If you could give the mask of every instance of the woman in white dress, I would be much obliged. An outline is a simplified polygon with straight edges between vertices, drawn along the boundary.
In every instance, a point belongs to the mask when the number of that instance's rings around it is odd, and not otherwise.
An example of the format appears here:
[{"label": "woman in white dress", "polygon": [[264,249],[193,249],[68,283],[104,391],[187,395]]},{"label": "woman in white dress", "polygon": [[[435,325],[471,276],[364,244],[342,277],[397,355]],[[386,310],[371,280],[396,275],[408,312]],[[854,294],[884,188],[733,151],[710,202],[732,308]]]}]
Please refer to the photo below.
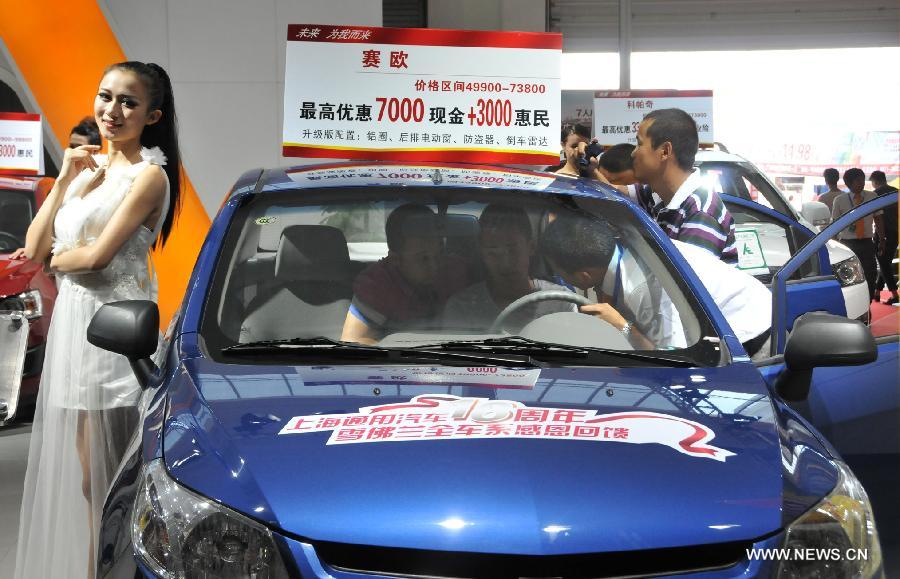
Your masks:
[{"label": "woman in white dress", "polygon": [[159,65],[125,61],[107,68],[94,101],[94,117],[108,145],[108,156],[98,155],[99,146],[83,146],[66,150],[58,179],[28,230],[24,252],[29,259],[43,262],[49,258],[49,268],[55,272],[59,290],[51,322],[30,446],[20,523],[15,578],[94,577],[99,522],[108,487],[137,424],[137,404],[141,390],[126,359],[88,344],[85,331],[93,315],[104,303],[127,299],[156,299],[156,284],[149,266],[149,250],[154,243],[163,244],[170,232],[179,197],[179,159],[173,98],[169,78]]}]

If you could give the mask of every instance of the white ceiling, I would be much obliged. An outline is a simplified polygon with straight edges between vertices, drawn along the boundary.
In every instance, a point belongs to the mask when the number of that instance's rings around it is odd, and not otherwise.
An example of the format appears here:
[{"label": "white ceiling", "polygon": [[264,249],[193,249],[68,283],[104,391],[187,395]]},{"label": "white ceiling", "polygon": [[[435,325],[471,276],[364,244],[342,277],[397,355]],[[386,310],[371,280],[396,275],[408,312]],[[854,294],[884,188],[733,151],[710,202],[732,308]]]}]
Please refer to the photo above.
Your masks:
[{"label": "white ceiling", "polygon": [[[631,0],[632,14],[632,51],[748,50],[767,49],[871,47],[900,46],[900,0],[711,0]],[[549,31],[563,32],[565,52],[595,52],[618,51],[619,0],[549,0]]]}]

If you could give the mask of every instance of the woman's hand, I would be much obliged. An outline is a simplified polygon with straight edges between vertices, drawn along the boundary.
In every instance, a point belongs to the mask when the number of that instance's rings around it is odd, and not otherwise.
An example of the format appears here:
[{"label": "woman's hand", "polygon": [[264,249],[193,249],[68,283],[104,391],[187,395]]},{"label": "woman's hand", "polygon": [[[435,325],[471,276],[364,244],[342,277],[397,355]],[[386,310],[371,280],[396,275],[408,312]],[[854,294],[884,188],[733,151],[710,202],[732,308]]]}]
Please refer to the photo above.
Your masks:
[{"label": "woman's hand", "polygon": [[8,259],[13,260],[25,259],[26,257],[25,252],[25,248],[18,248],[13,252],[9,255]]},{"label": "woman's hand", "polygon": [[99,167],[98,163],[94,160],[93,155],[100,151],[100,146],[90,145],[84,145],[71,149],[66,149],[60,173],[59,179],[71,180],[85,169],[95,170]]}]

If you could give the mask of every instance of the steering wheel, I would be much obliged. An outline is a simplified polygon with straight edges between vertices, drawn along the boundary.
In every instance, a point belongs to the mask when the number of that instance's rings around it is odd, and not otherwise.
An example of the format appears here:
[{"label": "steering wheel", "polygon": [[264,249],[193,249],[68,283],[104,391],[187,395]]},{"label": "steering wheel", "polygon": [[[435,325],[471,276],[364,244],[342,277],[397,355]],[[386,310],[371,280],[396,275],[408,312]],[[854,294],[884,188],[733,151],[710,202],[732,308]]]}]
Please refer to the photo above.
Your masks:
[{"label": "steering wheel", "polygon": [[539,302],[553,300],[565,301],[579,305],[589,305],[593,303],[585,297],[573,292],[562,290],[541,290],[526,295],[514,301],[507,306],[500,312],[489,330],[489,333],[499,333],[507,319],[514,313],[524,307]]},{"label": "steering wheel", "polygon": [[[6,232],[0,231],[0,242],[4,239],[10,240],[13,242],[10,246],[13,250],[23,246],[24,244],[18,237],[10,233]],[[5,244],[0,243],[0,247]]]}]

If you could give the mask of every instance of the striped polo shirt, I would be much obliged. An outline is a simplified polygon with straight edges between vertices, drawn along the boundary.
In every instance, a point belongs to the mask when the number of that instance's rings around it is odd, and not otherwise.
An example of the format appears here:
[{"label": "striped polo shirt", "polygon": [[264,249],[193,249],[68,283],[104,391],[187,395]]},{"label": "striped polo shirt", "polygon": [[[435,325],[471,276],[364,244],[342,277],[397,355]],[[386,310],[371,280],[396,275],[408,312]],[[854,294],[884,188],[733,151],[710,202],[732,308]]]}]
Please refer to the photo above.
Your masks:
[{"label": "striped polo shirt", "polygon": [[677,191],[668,204],[660,203],[655,206],[651,213],[664,232],[671,238],[703,248],[725,261],[737,261],[737,255],[733,219],[719,195],[707,188],[703,182],[702,175],[698,170],[694,170]]}]

